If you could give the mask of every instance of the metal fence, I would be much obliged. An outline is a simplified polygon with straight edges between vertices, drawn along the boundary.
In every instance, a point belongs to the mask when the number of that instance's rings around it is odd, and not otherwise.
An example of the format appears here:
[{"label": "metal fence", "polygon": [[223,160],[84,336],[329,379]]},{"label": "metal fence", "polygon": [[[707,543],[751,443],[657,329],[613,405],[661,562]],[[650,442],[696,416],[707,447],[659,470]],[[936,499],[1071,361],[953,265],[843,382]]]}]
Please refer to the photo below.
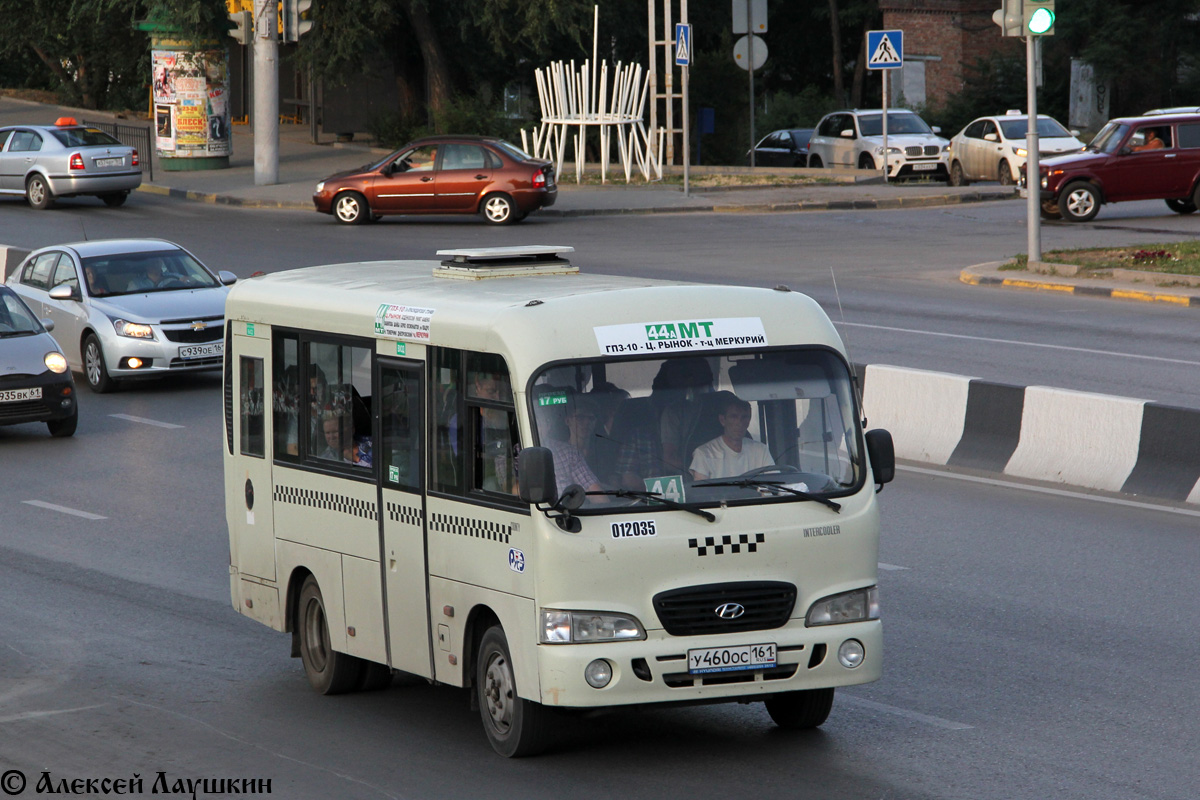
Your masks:
[{"label": "metal fence", "polygon": [[145,165],[144,169],[148,169],[150,182],[154,181],[153,168],[153,134],[151,126],[144,126],[127,125],[105,122],[86,121],[82,124],[100,129],[127,145],[137,149],[141,163]]}]

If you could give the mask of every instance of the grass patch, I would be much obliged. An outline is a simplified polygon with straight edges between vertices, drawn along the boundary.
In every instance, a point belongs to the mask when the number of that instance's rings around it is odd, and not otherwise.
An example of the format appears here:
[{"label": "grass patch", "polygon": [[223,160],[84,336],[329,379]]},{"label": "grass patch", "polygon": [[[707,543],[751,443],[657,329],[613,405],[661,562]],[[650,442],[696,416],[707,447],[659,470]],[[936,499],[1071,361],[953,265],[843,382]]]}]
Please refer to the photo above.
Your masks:
[{"label": "grass patch", "polygon": [[[1182,275],[1200,275],[1200,241],[1189,241],[1171,244],[1142,244],[1113,248],[1085,248],[1050,251],[1042,254],[1042,262],[1079,266],[1081,276],[1096,275],[1109,272],[1114,269],[1124,269]],[[1026,254],[1018,254],[1013,260],[1001,266],[1001,270],[1028,270],[1028,258]]]}]

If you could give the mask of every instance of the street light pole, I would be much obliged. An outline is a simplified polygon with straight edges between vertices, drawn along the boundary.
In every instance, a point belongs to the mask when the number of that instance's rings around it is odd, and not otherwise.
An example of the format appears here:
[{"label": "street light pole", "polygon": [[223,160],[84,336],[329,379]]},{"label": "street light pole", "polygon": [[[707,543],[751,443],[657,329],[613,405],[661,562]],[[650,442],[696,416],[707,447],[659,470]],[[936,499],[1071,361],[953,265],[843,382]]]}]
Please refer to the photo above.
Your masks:
[{"label": "street light pole", "polygon": [[1036,51],[1040,37],[1026,34],[1026,40],[1028,121],[1026,143],[1027,236],[1028,263],[1032,265],[1041,261],[1040,223],[1041,219],[1039,138],[1037,128]]},{"label": "street light pole", "polygon": [[254,65],[253,103],[254,167],[255,186],[278,184],[279,128],[279,119],[277,8],[276,0],[254,0],[254,32],[253,43]]}]

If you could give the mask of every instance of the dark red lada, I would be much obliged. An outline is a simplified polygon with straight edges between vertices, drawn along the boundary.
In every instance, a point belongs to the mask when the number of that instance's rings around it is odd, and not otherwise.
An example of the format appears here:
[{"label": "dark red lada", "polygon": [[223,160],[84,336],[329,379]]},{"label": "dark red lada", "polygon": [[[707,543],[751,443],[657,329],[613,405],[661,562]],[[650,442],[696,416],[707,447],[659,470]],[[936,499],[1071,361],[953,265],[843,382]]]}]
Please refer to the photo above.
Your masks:
[{"label": "dark red lada", "polygon": [[1194,213],[1200,205],[1200,114],[1180,114],[1115,119],[1108,122],[1083,152],[1046,159],[1040,163],[1040,182],[1043,217],[1083,222],[1093,219],[1102,204],[1134,200],[1163,199],[1171,210],[1183,214]]},{"label": "dark red lada", "polygon": [[502,139],[464,136],[442,136],[419,139],[363,168],[336,174],[318,183],[312,197],[317,211],[334,215],[341,223],[358,224],[390,214],[479,214],[491,224],[510,224],[541,208],[553,205],[558,194],[551,162],[532,157]]}]

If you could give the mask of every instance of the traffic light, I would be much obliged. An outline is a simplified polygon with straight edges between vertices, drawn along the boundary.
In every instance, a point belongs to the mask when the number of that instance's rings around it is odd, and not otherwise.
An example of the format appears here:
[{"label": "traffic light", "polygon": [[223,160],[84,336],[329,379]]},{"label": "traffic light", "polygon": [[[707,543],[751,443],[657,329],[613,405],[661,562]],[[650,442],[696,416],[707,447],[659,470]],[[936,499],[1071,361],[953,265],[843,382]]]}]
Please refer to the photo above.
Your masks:
[{"label": "traffic light", "polygon": [[248,11],[238,11],[228,15],[232,25],[229,32],[232,37],[240,44],[245,45],[251,43],[253,34],[253,19],[252,12]]},{"label": "traffic light", "polygon": [[1024,35],[1022,0],[1002,0],[1002,7],[993,13],[993,21],[1002,28],[1002,37],[1019,37]]},{"label": "traffic light", "polygon": [[282,23],[283,23],[281,40],[285,42],[297,42],[300,36],[310,31],[314,24],[309,18],[314,0],[282,0]]},{"label": "traffic light", "polygon": [[1055,20],[1055,0],[1024,0],[1023,17],[1023,28],[1030,35],[1053,35]]}]

